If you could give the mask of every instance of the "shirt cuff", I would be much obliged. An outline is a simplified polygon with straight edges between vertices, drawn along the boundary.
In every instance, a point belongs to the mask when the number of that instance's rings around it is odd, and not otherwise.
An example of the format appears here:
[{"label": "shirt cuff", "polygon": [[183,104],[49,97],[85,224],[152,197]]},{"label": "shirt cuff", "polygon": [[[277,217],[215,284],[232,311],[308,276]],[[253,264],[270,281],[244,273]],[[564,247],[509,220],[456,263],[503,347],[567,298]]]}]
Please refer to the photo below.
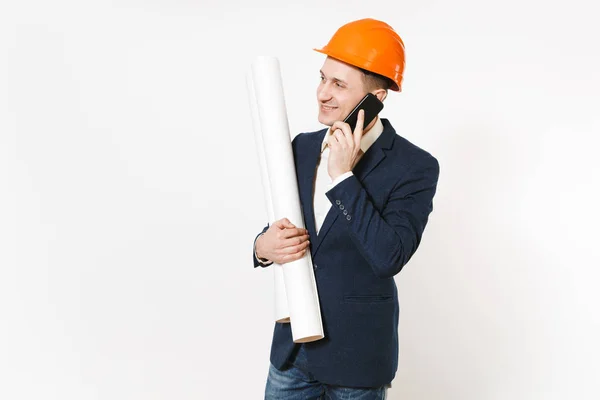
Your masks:
[{"label": "shirt cuff", "polygon": [[349,171],[339,176],[335,179],[334,179],[330,185],[330,188],[332,188],[347,178],[353,175],[353,171]]}]

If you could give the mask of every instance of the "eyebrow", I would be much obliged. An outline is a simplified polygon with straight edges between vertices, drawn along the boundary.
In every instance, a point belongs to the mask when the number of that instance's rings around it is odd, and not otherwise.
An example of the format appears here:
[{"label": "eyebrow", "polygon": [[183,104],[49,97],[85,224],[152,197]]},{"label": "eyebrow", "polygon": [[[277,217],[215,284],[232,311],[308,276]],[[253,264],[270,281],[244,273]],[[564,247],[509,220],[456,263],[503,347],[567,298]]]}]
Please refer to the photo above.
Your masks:
[{"label": "eyebrow", "polygon": [[[337,82],[340,82],[346,85],[348,85],[347,82],[341,79],[334,77],[331,78],[331,79]],[[319,71],[322,76],[326,76],[325,75],[321,69],[320,71]]]}]

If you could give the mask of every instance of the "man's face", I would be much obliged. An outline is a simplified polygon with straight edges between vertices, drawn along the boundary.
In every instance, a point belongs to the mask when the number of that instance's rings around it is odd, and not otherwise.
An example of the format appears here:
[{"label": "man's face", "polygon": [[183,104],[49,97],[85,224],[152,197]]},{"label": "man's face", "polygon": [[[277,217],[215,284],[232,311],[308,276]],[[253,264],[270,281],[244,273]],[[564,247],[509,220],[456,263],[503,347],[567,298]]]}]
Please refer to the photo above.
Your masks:
[{"label": "man's face", "polygon": [[336,121],[343,121],[344,119],[367,93],[364,84],[363,74],[360,70],[354,67],[330,57],[327,57],[320,72],[321,76],[317,91],[317,98],[319,106],[319,111],[318,118],[319,122],[330,127]]}]

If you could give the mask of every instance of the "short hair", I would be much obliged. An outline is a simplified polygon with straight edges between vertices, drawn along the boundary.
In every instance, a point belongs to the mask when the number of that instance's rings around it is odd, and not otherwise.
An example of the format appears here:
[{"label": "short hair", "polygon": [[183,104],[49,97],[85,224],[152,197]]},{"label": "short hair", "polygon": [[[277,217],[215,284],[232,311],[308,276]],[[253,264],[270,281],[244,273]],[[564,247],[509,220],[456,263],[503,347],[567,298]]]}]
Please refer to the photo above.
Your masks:
[{"label": "short hair", "polygon": [[376,73],[360,68],[358,69],[363,73],[363,77],[365,85],[368,91],[382,88],[386,90],[390,89],[394,83],[391,79]]}]

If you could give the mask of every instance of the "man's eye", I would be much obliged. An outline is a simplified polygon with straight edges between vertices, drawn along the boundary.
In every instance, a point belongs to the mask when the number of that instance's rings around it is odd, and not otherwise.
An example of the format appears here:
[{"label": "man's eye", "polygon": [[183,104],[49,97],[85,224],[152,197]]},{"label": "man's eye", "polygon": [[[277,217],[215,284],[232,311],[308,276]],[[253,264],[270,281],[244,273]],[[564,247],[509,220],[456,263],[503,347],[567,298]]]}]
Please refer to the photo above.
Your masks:
[{"label": "man's eye", "polygon": [[320,76],[320,80],[323,81],[326,79],[322,76]]},{"label": "man's eye", "polygon": [[341,88],[343,88],[343,86],[340,82],[336,82],[335,85]]}]

